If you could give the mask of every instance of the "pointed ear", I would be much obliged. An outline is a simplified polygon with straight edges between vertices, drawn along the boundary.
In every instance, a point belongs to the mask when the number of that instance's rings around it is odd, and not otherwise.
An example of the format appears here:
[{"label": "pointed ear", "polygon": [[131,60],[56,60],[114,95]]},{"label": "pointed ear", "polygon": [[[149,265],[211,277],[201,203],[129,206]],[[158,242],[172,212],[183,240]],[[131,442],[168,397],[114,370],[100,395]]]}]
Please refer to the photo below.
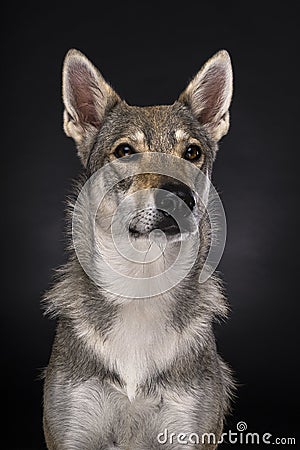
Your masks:
[{"label": "pointed ear", "polygon": [[66,134],[74,139],[77,145],[79,154],[83,162],[87,159],[87,154],[86,145],[91,138],[100,128],[108,111],[116,105],[120,101],[119,97],[104,79],[100,73],[88,59],[78,50],[72,49],[67,54],[64,61],[63,70],[63,100],[65,108],[64,115],[64,130]]},{"label": "pointed ear", "polygon": [[227,51],[221,50],[208,60],[189,84],[184,92],[180,95],[179,100],[187,106],[198,120],[207,130],[213,140],[217,142],[228,132],[229,126],[229,108],[231,101],[233,88],[232,83],[233,78],[230,57]]}]

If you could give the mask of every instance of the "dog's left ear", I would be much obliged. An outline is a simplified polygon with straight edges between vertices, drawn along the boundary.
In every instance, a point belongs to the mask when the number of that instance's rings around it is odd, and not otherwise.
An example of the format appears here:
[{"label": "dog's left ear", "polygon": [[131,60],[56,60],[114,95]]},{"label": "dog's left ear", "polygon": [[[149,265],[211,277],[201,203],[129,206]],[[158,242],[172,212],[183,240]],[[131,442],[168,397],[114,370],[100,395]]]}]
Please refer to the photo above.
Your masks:
[{"label": "dog's left ear", "polygon": [[179,100],[187,106],[198,120],[207,130],[211,138],[216,142],[220,140],[228,131],[229,127],[229,108],[231,101],[233,88],[232,83],[233,77],[230,57],[227,51],[221,50],[208,60],[189,84],[185,91],[180,95]]}]

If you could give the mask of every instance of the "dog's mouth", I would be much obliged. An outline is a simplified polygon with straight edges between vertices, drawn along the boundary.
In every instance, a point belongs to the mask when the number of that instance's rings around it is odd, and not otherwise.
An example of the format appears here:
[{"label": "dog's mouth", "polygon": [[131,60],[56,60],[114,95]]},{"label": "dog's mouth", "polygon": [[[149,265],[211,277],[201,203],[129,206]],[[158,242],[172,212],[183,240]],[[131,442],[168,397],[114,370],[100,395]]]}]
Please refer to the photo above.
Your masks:
[{"label": "dog's mouth", "polygon": [[159,230],[164,233],[167,238],[178,237],[189,233],[195,231],[195,222],[192,212],[185,217],[181,217],[176,219],[166,212],[159,209],[149,207],[140,211],[129,222],[129,233],[136,238],[148,236],[153,230]]}]

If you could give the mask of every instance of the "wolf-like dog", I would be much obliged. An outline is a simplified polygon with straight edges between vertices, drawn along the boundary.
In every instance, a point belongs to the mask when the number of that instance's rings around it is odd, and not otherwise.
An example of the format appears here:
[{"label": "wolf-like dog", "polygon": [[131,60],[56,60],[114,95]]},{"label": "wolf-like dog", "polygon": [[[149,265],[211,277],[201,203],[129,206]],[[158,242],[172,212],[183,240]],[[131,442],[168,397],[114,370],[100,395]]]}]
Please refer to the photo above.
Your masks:
[{"label": "wolf-like dog", "polygon": [[[197,448],[202,449],[215,449],[221,436],[233,386],[231,371],[218,355],[212,327],[215,319],[226,316],[227,307],[220,282],[215,273],[202,283],[199,279],[211,241],[210,224],[200,200],[201,195],[189,183],[189,167],[210,179],[219,140],[227,133],[229,126],[229,111],[232,95],[232,67],[228,51],[221,50],[208,60],[172,105],[141,107],[131,106],[121,99],[91,62],[78,50],[70,50],[66,56],[63,68],[64,129],[66,134],[74,139],[83,168],[69,212],[69,229],[75,239],[70,239],[68,263],[59,270],[53,286],[44,297],[45,312],[57,318],[57,328],[49,364],[45,371],[44,396],[44,432],[48,450],[86,450],[115,449],[132,450]],[[112,167],[104,176],[109,191],[91,218],[89,197],[78,206],[78,197],[100,171]],[[122,249],[132,245],[144,256],[139,260],[133,260],[123,255],[116,246],[115,237],[122,244],[124,223],[129,239]],[[148,256],[152,251],[149,236],[158,230],[164,246],[161,254],[149,261]],[[186,273],[178,249],[185,244],[195,256]],[[169,285],[165,267],[171,267],[177,257],[178,279]],[[158,155],[157,170],[148,170],[147,157]],[[119,169],[123,175],[111,186],[110,179]],[[196,234],[199,238],[199,246],[190,245]],[[159,238],[152,248],[161,249]],[[118,219],[113,217],[117,210],[121,212]],[[136,279],[143,281],[135,287]],[[132,171],[133,164],[138,173]]]}]

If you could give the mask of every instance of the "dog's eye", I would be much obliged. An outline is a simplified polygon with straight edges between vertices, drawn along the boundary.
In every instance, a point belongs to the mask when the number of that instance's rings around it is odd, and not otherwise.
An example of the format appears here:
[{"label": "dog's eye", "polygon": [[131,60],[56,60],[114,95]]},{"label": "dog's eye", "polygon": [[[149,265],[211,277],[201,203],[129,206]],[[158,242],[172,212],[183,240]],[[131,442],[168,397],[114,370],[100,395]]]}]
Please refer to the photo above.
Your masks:
[{"label": "dog's eye", "polygon": [[194,161],[199,160],[202,154],[202,152],[199,146],[194,144],[190,144],[185,151],[183,156],[185,160]]},{"label": "dog's eye", "polygon": [[116,148],[114,152],[114,155],[118,158],[122,158],[128,156],[129,156],[135,153],[134,149],[128,144],[124,143],[126,144],[119,144]]}]

